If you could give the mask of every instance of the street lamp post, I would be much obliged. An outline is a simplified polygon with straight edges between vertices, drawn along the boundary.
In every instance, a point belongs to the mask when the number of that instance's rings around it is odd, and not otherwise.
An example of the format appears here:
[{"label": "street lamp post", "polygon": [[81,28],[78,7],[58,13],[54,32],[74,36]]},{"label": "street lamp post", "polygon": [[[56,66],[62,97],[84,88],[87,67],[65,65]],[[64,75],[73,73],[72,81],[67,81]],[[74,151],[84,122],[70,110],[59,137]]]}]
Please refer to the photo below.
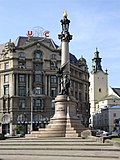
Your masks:
[{"label": "street lamp post", "polygon": [[33,96],[32,91],[30,96],[31,100],[31,133],[33,129]]},{"label": "street lamp post", "polygon": [[31,119],[30,117],[31,123],[30,128],[30,132],[32,132],[33,128],[33,94],[31,90],[30,95],[30,111]]}]

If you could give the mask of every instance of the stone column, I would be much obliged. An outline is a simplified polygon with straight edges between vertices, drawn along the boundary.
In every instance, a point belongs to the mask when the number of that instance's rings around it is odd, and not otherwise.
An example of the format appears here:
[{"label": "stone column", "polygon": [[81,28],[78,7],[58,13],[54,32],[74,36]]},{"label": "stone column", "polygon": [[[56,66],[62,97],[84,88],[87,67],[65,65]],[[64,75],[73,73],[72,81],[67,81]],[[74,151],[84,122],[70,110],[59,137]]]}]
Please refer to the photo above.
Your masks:
[{"label": "stone column", "polygon": [[44,87],[45,89],[45,95],[47,95],[47,75],[44,75],[45,81]]},{"label": "stone column", "polygon": [[16,95],[18,96],[18,74],[16,74],[16,87],[15,85],[16,89],[15,87],[16,91]]},{"label": "stone column", "polygon": [[16,87],[15,80],[15,74],[13,72],[12,77],[12,91],[11,95],[14,96],[15,94],[15,85]]}]

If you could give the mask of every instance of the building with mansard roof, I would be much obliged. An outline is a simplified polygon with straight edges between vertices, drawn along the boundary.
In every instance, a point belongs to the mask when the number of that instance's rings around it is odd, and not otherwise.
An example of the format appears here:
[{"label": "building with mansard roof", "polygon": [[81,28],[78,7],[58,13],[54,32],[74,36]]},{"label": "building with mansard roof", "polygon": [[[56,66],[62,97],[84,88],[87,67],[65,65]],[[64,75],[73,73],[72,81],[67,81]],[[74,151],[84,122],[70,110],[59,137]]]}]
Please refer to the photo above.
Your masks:
[{"label": "building with mansard roof", "polygon": [[[56,74],[61,63],[61,50],[59,46],[50,38],[36,37],[20,37],[14,42],[10,41],[0,46],[0,127],[1,131],[5,134],[9,133],[11,135],[19,133],[29,133],[31,129],[36,131],[38,128],[45,127],[46,124],[49,123],[50,118],[54,115],[54,105],[52,102],[58,93],[58,78]],[[71,94],[73,96],[79,101],[76,107],[78,117],[79,117],[81,122],[88,127],[90,113],[89,115],[89,75],[86,60],[82,57],[78,60],[74,55],[70,54]]]}]

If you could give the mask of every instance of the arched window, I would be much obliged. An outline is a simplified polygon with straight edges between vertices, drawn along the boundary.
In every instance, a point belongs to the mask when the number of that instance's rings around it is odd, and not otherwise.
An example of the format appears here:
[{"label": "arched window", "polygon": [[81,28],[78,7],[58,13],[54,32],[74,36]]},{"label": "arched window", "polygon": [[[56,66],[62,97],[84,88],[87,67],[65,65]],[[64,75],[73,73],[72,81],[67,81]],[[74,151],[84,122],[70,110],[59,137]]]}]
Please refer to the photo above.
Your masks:
[{"label": "arched window", "polygon": [[42,54],[41,51],[35,51],[34,54],[34,59],[36,60],[40,60],[42,58]]}]

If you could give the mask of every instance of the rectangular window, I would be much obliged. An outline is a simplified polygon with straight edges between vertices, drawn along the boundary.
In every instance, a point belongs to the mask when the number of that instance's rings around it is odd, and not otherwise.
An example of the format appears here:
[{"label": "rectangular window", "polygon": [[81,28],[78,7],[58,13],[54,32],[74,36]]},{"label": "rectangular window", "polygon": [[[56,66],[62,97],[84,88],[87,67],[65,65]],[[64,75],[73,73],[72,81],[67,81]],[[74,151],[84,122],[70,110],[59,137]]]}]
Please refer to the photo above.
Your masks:
[{"label": "rectangular window", "polygon": [[78,99],[78,94],[79,93],[75,92],[75,98]]},{"label": "rectangular window", "polygon": [[87,91],[87,84],[85,84],[85,91]]},{"label": "rectangular window", "polygon": [[51,76],[51,82],[52,84],[56,84],[57,83],[57,79],[56,76]]},{"label": "rectangular window", "polygon": [[17,67],[24,69],[25,69],[25,63],[21,62],[19,62],[19,66]]},{"label": "rectangular window", "polygon": [[116,113],[113,113],[113,117],[116,117]]},{"label": "rectangular window", "polygon": [[8,75],[4,75],[4,83],[8,83],[9,81],[9,75],[7,74]]},{"label": "rectangular window", "polygon": [[19,82],[25,82],[25,75],[21,75],[23,74],[19,75],[19,76],[18,79],[19,77]]},{"label": "rectangular window", "polygon": [[34,99],[33,108],[35,110],[43,110],[44,108],[44,100],[42,99]]},{"label": "rectangular window", "polygon": [[79,89],[82,90],[83,84],[81,83],[79,83]]},{"label": "rectangular window", "polygon": [[8,100],[4,100],[3,109],[6,110],[8,109]]},{"label": "rectangular window", "polygon": [[9,62],[6,62],[4,65],[5,70],[9,69]]},{"label": "rectangular window", "polygon": [[74,89],[74,82],[75,81],[71,80],[71,88]]},{"label": "rectangular window", "polygon": [[42,64],[34,64],[34,67],[35,71],[41,71],[42,69]]},{"label": "rectangular window", "polygon": [[25,53],[23,52],[19,52],[19,58],[25,58]]},{"label": "rectangular window", "polygon": [[83,94],[79,93],[79,100],[81,103],[82,99],[82,95]]},{"label": "rectangular window", "polygon": [[57,55],[53,54],[51,55],[51,59],[52,59],[56,60],[56,56]]},{"label": "rectangular window", "polygon": [[101,92],[101,88],[99,88],[99,92]]},{"label": "rectangular window", "polygon": [[53,99],[56,95],[56,88],[51,88],[51,97],[53,97]]},{"label": "rectangular window", "polygon": [[9,87],[10,86],[6,85],[4,87],[4,94],[7,95],[9,94]]},{"label": "rectangular window", "polygon": [[35,77],[35,81],[37,82],[41,82],[42,77],[41,76],[40,74],[36,74]]},{"label": "rectangular window", "polygon": [[85,93],[85,101],[88,101],[88,95],[89,94]]},{"label": "rectangular window", "polygon": [[56,69],[57,65],[58,64],[54,61],[51,61],[50,64],[50,68],[52,69]]},{"label": "rectangular window", "polygon": [[75,82],[75,89],[78,89],[78,84],[79,83]]},{"label": "rectangular window", "polygon": [[22,86],[19,86],[18,88],[18,92],[19,96],[25,96],[26,94],[26,88]]},{"label": "rectangular window", "polygon": [[41,100],[40,99],[36,99],[36,107],[39,107],[40,109],[41,105]]},{"label": "rectangular window", "polygon": [[19,102],[19,109],[25,109],[25,100],[24,99],[20,99]]},{"label": "rectangular window", "polygon": [[41,93],[41,88],[40,87],[36,87],[35,92],[36,95],[40,95]]}]

